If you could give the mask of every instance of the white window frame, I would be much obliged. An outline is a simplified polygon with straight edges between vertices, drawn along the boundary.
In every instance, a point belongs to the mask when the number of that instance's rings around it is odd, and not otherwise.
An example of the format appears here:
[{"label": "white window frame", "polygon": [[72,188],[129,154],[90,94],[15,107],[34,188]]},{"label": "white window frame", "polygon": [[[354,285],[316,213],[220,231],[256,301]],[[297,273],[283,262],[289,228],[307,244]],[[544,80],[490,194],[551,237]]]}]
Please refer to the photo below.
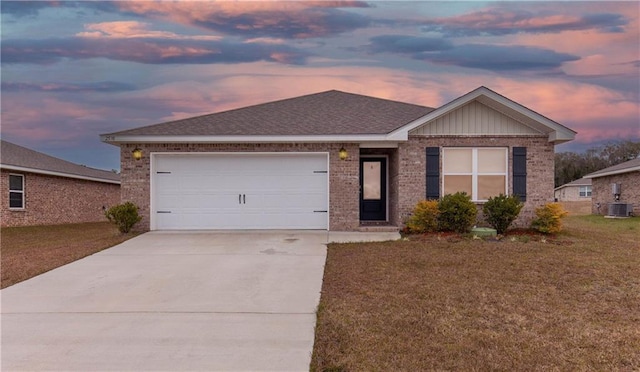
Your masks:
[{"label": "white window frame", "polygon": [[[474,202],[485,202],[489,199],[478,199],[478,175],[487,176],[496,175],[505,177],[505,186],[503,194],[508,195],[509,181],[509,160],[508,162],[509,151],[509,147],[443,147],[442,154],[442,178],[441,189],[444,193],[445,176],[452,175],[472,175],[472,191],[471,200]],[[505,159],[505,168],[504,173],[478,173],[478,150],[485,150],[483,149],[503,150]],[[447,154],[447,150],[468,150],[472,149],[472,169],[471,173],[447,172],[444,165]]]},{"label": "white window frame", "polygon": [[592,197],[592,186],[586,185],[584,186],[580,186],[579,189],[579,197],[584,198]]},{"label": "white window frame", "polygon": [[[16,174],[10,173],[9,176],[9,187],[8,185],[9,191],[9,209],[12,210],[21,210],[25,209],[25,176],[22,174]],[[11,207],[11,194],[14,193],[18,193],[22,195],[22,202],[20,207]],[[11,178],[12,176],[21,177],[22,183],[22,190],[12,190],[11,187]]]}]

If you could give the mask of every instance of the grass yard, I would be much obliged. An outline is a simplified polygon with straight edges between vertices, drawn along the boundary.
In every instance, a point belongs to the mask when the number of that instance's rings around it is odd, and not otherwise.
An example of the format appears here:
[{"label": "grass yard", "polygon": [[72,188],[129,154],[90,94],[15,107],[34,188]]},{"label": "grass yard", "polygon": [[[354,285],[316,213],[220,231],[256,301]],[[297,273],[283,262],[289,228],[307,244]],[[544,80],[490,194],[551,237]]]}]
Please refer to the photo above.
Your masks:
[{"label": "grass yard", "polygon": [[116,245],[133,237],[135,234],[122,235],[113,224],[107,222],[43,226],[2,228],[0,232],[1,289],[7,287],[79,259]]},{"label": "grass yard", "polygon": [[640,371],[640,218],[611,220],[598,216],[572,216],[565,219],[565,231],[555,238],[532,235],[510,235],[500,241],[486,241],[457,236],[431,235],[398,242],[350,244],[333,244],[329,246],[318,317],[311,371],[404,371],[437,370],[483,371],[572,370]]}]

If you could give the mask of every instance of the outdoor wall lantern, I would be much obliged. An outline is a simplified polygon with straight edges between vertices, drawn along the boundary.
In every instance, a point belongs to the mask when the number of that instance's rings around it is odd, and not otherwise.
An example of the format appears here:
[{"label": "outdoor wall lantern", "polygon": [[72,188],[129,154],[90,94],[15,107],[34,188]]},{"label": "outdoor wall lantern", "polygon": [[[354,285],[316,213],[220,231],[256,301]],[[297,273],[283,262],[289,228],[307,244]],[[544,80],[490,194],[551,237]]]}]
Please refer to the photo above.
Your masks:
[{"label": "outdoor wall lantern", "polygon": [[342,160],[346,160],[348,156],[348,154],[347,150],[343,147],[342,146],[338,153],[339,155],[339,159]]},{"label": "outdoor wall lantern", "polygon": [[142,158],[143,154],[142,150],[141,149],[136,147],[132,152],[132,155],[135,160],[140,160]]}]

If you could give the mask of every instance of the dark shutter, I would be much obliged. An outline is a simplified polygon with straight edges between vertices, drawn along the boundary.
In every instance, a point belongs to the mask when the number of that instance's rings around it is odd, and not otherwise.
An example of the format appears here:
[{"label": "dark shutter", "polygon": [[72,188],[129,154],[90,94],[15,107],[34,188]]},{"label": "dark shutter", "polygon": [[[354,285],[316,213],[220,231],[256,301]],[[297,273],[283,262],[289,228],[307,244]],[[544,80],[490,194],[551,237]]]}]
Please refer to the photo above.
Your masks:
[{"label": "dark shutter", "polygon": [[526,183],[527,174],[526,167],[526,158],[527,154],[526,147],[513,147],[513,194],[519,196],[520,200],[524,202],[526,199],[527,190]]},{"label": "dark shutter", "polygon": [[426,147],[426,199],[439,199],[440,195],[439,169],[440,169],[440,147]]}]

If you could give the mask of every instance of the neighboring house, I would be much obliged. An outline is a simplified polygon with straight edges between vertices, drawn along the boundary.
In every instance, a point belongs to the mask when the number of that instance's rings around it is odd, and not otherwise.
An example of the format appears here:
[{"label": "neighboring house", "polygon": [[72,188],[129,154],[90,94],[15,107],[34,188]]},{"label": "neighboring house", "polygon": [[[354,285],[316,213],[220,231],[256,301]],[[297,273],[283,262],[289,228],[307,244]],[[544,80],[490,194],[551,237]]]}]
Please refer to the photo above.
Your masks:
[{"label": "neighboring house", "polygon": [[58,224],[105,221],[104,209],[120,203],[120,177],[117,173],[90,168],[72,163],[1,140],[0,146],[1,156],[0,161],[2,196],[0,221],[2,227]]},{"label": "neighboring house", "polygon": [[560,202],[571,201],[591,201],[592,193],[592,180],[585,178],[581,178],[558,187],[554,189],[554,194],[555,200]]},{"label": "neighboring house", "polygon": [[553,201],[554,163],[554,145],[572,140],[575,132],[483,86],[437,109],[337,91],[330,91],[102,135],[101,140],[121,147],[122,200],[137,204],[143,217],[142,228],[154,230],[175,229],[321,229],[355,231],[378,225],[401,226],[419,201],[426,198],[436,199],[448,193],[466,190],[479,205],[492,196],[502,193],[519,195],[526,202],[518,223],[529,223],[537,206]]},{"label": "neighboring house", "polygon": [[[592,180],[592,213],[605,215],[609,214],[609,204],[616,203],[626,203],[631,204],[634,215],[640,216],[640,158],[636,158],[586,175],[585,178]],[[614,191],[618,194],[617,198]],[[619,186],[614,187],[614,184]]]}]

